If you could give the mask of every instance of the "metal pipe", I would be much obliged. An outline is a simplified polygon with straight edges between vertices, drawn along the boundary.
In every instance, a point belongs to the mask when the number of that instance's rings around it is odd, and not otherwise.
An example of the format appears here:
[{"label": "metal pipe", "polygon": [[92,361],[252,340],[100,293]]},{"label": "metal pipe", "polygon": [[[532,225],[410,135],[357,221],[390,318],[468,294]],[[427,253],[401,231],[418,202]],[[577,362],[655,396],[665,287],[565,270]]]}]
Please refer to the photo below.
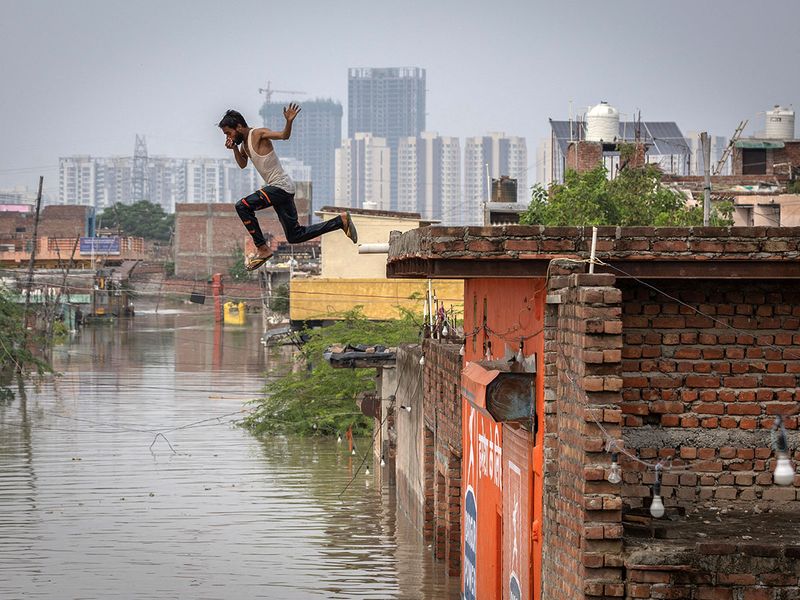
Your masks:
[{"label": "metal pipe", "polygon": [[598,229],[595,225],[592,229],[592,239],[590,260],[589,269],[589,273],[592,274],[594,273],[594,266],[596,254],[597,233]]}]

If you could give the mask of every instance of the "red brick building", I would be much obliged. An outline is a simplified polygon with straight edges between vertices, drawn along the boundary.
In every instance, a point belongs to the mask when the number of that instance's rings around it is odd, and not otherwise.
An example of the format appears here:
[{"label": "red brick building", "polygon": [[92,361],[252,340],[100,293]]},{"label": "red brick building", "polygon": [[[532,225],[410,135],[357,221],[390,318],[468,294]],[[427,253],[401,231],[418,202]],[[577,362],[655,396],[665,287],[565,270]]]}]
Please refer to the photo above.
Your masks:
[{"label": "red brick building", "polygon": [[[393,239],[387,268],[390,277],[465,278],[464,365],[458,394],[451,373],[457,372],[453,350],[426,341],[423,403],[425,452],[421,452],[425,529],[452,573],[454,531],[460,536],[462,590],[465,598],[617,598],[778,599],[800,597],[799,476],[788,487],[772,482],[776,459],[770,436],[776,415],[783,415],[794,460],[800,460],[797,414],[800,403],[800,228],[599,228],[595,274],[586,273],[591,241],[590,228],[493,227],[489,228],[424,228]],[[503,416],[489,401],[498,362],[514,363],[518,353],[532,378],[529,426]],[[460,503],[453,503],[449,489],[458,478],[443,466],[461,464]],[[658,477],[666,518],[649,517]],[[608,481],[617,454],[622,483]],[[443,510],[460,511],[460,529],[444,516]],[[457,425],[462,429],[462,445],[448,444]],[[447,509],[438,509],[440,496],[451,499]]]},{"label": "red brick building", "polygon": [[[183,203],[176,204],[174,253],[175,275],[181,277],[205,279],[215,272],[227,273],[234,262],[237,249],[245,251],[252,246],[252,240],[242,224],[233,204],[203,204]],[[257,212],[260,227],[274,250],[281,244],[287,241],[274,210],[268,208]],[[308,184],[298,183],[295,201],[300,223],[307,226],[310,222],[310,189]]]}]

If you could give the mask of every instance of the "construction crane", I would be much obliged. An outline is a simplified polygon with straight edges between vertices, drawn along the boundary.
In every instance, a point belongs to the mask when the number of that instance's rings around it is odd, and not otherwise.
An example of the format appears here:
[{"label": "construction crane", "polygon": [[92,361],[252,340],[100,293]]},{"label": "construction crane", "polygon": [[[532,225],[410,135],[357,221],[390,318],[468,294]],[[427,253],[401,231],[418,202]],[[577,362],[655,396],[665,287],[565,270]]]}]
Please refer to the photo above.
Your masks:
[{"label": "construction crane", "polygon": [[263,93],[265,96],[265,101],[269,104],[272,100],[272,95],[276,93],[283,94],[301,95],[305,95],[307,92],[299,91],[279,90],[271,88],[271,81],[268,81],[266,87],[267,88],[259,88],[259,93]]},{"label": "construction crane", "polygon": [[736,129],[722,155],[713,170],[713,175],[719,175],[723,168],[732,151],[736,142],[740,137],[749,120],[746,119],[741,121]]}]

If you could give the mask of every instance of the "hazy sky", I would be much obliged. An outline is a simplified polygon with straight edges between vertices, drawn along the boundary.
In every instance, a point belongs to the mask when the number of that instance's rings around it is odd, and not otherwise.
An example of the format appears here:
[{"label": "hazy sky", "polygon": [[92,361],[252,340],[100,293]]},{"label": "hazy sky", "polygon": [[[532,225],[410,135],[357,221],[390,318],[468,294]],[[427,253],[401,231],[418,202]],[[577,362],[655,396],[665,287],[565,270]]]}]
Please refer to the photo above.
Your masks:
[{"label": "hazy sky", "polygon": [[0,187],[34,184],[39,173],[45,176],[45,190],[57,191],[57,157],[70,154],[131,155],[136,133],[146,134],[149,154],[226,156],[222,136],[214,126],[226,108],[236,107],[258,125],[259,89],[270,79],[274,88],[307,91],[308,97],[333,97],[346,107],[348,66],[420,66],[428,69],[427,129],[462,137],[498,130],[528,138],[530,181],[535,179],[536,145],[548,132],[548,118],[566,119],[570,100],[579,109],[606,99],[628,117],[639,108],[645,120],[675,120],[684,131],[705,129],[728,137],[741,119],[750,118],[749,132],[763,128],[763,112],[776,103],[800,105],[800,3],[796,0],[757,2],[750,0],[570,1],[310,0],[288,1],[126,0],[0,0],[3,15],[0,39],[0,113],[4,130],[0,142]]}]

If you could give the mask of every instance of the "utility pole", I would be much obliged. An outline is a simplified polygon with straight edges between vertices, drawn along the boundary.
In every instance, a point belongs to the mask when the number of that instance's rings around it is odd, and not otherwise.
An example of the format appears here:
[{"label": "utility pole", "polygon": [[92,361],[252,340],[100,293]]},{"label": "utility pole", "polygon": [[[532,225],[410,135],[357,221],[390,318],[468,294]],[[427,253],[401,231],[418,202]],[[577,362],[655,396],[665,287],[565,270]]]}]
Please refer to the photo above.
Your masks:
[{"label": "utility pole", "polygon": [[[29,262],[25,301],[23,316],[24,336],[24,344],[27,342],[28,318],[31,290],[33,279],[33,273],[36,253],[38,242],[38,229],[40,217],[43,182],[43,176],[40,176],[36,201],[33,235],[31,249],[31,254]],[[22,369],[18,364],[18,370]]]},{"label": "utility pole", "polygon": [[701,132],[700,137],[702,146],[704,163],[704,226],[709,226],[710,222],[711,206],[711,190],[710,167],[710,140],[707,132]]}]

